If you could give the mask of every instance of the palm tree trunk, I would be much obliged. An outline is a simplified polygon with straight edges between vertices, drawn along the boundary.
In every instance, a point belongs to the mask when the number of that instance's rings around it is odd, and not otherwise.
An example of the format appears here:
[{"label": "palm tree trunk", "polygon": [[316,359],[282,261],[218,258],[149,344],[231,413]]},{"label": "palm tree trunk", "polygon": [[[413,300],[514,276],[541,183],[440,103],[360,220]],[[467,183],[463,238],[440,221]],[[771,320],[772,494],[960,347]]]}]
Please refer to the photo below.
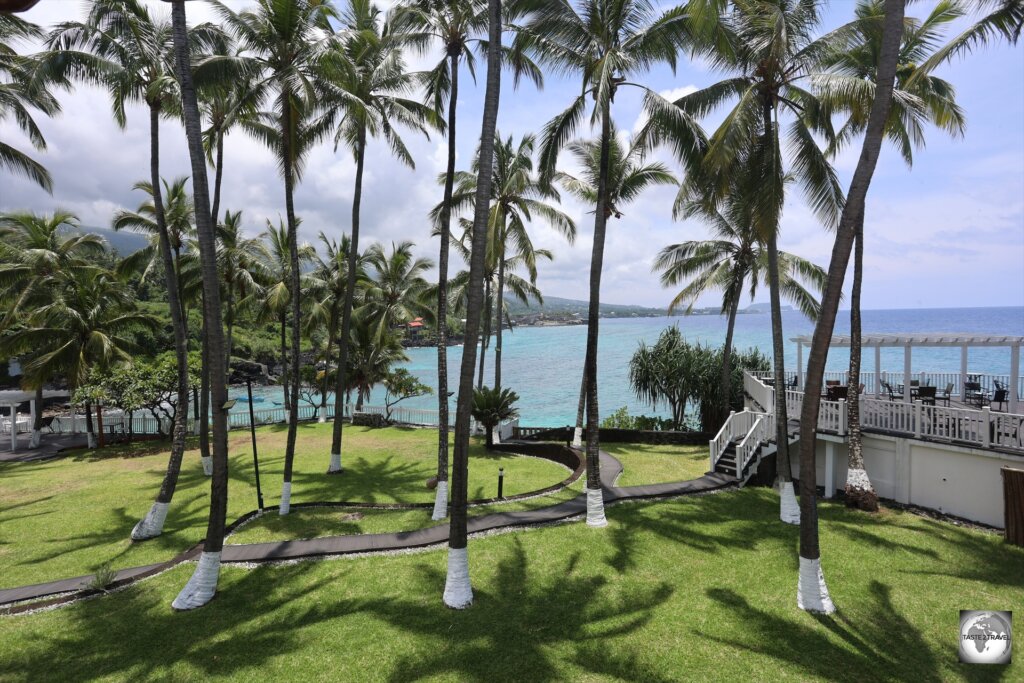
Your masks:
[{"label": "palm tree trunk", "polygon": [[290,272],[289,282],[292,318],[290,360],[288,379],[290,394],[288,405],[288,422],[282,495],[279,510],[281,516],[287,515],[290,510],[290,497],[298,422],[299,383],[300,375],[301,309],[300,270],[297,235],[297,225],[294,208],[294,184],[292,150],[292,103],[290,93],[286,93],[283,98],[282,133],[282,149],[284,160],[283,168],[284,172]]},{"label": "palm tree trunk", "polygon": [[[42,410],[43,406],[43,385],[40,381],[40,385],[36,387],[34,403],[35,407],[30,446],[32,448],[36,448],[40,445],[41,439],[41,432],[43,420]],[[15,423],[12,419],[12,430]]]},{"label": "palm tree trunk", "polygon": [[577,414],[573,439],[573,446],[579,449],[582,445],[582,434],[584,423],[584,419],[586,403],[586,372],[584,371],[581,381]]},{"label": "palm tree trunk", "polygon": [[175,0],[172,11],[175,54],[183,104],[183,111],[191,161],[194,200],[204,295],[204,319],[209,350],[210,374],[213,408],[213,479],[211,487],[210,514],[204,548],[195,573],[172,605],[178,609],[190,609],[207,603],[215,594],[226,519],[228,470],[227,447],[227,416],[224,405],[227,400],[226,373],[224,363],[224,347],[215,236],[210,211],[208,182],[201,138],[200,118],[190,69],[184,1]]},{"label": "palm tree trunk", "polygon": [[447,516],[448,477],[449,404],[447,352],[448,266],[449,265],[451,209],[456,158],[456,116],[458,92],[459,51],[454,49],[448,56],[451,88],[449,95],[447,129],[448,152],[440,226],[440,246],[438,264],[437,338],[438,373],[438,452],[437,483],[432,519],[439,520]]},{"label": "palm tree trunk", "polygon": [[860,412],[860,383],[862,351],[861,336],[861,311],[860,307],[863,272],[863,225],[858,226],[854,247],[854,260],[853,281],[851,294],[850,331],[851,338],[847,401],[848,419],[848,469],[845,489],[847,505],[871,512],[878,511],[878,499],[866,471],[863,457]]},{"label": "palm tree trunk", "polygon": [[820,310],[811,343],[807,371],[807,386],[815,389],[805,392],[801,415],[800,461],[801,513],[800,548],[800,577],[798,585],[798,605],[803,609],[818,612],[832,612],[835,608],[828,594],[821,569],[816,500],[816,474],[815,451],[820,393],[817,389],[821,384],[839,305],[843,283],[854,241],[863,225],[866,197],[879,156],[890,108],[903,27],[905,0],[885,0],[881,46],[875,94],[858,163],[854,173],[837,231]]},{"label": "palm tree trunk", "polygon": [[210,446],[210,423],[209,419],[210,403],[210,379],[209,342],[206,332],[205,301],[204,297],[203,309],[204,317],[201,351],[202,355],[201,378],[199,409],[199,443],[202,467],[205,475],[210,476],[214,473]]},{"label": "palm tree trunk", "polygon": [[[336,396],[341,396],[344,391],[350,341],[351,319],[356,281],[356,266],[359,238],[361,198],[366,141],[365,123],[360,130],[356,148],[356,172],[352,211],[352,229],[348,259],[348,269],[344,304],[342,310],[342,327],[339,342],[339,358],[337,374]],[[328,473],[342,472],[341,456],[343,433],[343,410],[336,410],[333,428],[331,456]]]},{"label": "palm tree trunk", "polygon": [[151,147],[150,170],[155,220],[159,236],[159,249],[162,258],[167,286],[168,302],[174,335],[177,370],[177,400],[172,435],[171,453],[165,475],[155,501],[147,515],[135,525],[131,533],[132,541],[139,541],[161,535],[164,521],[177,484],[184,452],[188,413],[189,391],[187,336],[179,287],[179,272],[172,256],[162,198],[159,169],[159,104],[150,104],[150,137]]},{"label": "palm tree trunk", "polygon": [[[473,375],[483,295],[482,287],[484,278],[489,200],[493,178],[491,173],[482,173],[477,183],[467,301],[467,311],[456,413],[452,476],[452,499],[447,572],[443,600],[448,607],[460,609],[470,606],[473,600],[467,552],[467,518],[469,431],[473,394]],[[489,41],[487,51],[487,75],[479,153],[479,168],[492,168],[496,124],[500,96],[501,0],[488,0],[489,18]]]},{"label": "palm tree trunk", "polygon": [[493,315],[493,302],[490,277],[485,280],[484,300],[485,304],[485,311],[483,319],[483,334],[480,349],[479,367],[478,374],[477,388],[481,389],[483,385],[486,351],[489,344],[491,329],[491,319]]},{"label": "palm tree trunk", "polygon": [[503,327],[503,297],[505,272],[504,241],[502,241],[498,248],[499,254],[498,256],[499,260],[497,290],[495,300],[496,316],[495,345],[494,364],[495,362],[494,379],[494,385],[496,389],[500,391],[501,387],[501,374]]},{"label": "palm tree trunk", "polygon": [[611,127],[610,100],[606,97],[601,103],[601,133],[598,188],[590,276],[588,323],[584,371],[587,391],[586,424],[587,500],[587,525],[597,527],[606,526],[600,476],[599,445],[599,416],[597,366],[600,290],[607,219],[610,214],[608,198],[608,180],[610,164],[610,149]]},{"label": "palm tree trunk", "polygon": [[226,370],[230,375],[230,369],[231,355],[233,348],[233,331],[235,319],[235,293],[234,282],[230,281],[228,285],[227,310],[227,330],[225,346],[225,358]]},{"label": "palm tree trunk", "polygon": [[280,316],[280,336],[281,358],[282,369],[281,378],[281,382],[283,394],[284,407],[287,411],[290,405],[288,380],[289,372],[288,370],[289,366],[287,354],[287,329],[286,312],[282,312]]},{"label": "palm tree trunk", "polygon": [[[87,445],[90,450],[96,447],[96,439],[94,431],[91,410],[91,403],[87,400],[84,406],[86,422]],[[12,413],[12,420],[14,419]]]},{"label": "palm tree trunk", "polygon": [[[330,314],[327,339],[325,344],[324,359],[325,368],[321,386],[321,411],[318,417],[318,422],[326,424],[327,406],[327,397],[329,390],[330,383],[329,379],[329,367],[333,345],[333,341],[337,333],[337,310],[338,304],[336,296]],[[336,394],[335,401],[336,411],[341,405],[341,396]]]},{"label": "palm tree trunk", "polygon": [[215,175],[214,190],[211,214],[214,227],[216,228],[218,221],[221,193],[221,186],[223,174],[223,145],[224,139],[223,132],[218,130],[217,134]]},{"label": "palm tree trunk", "polygon": [[[780,502],[780,518],[784,523],[799,524],[799,510],[792,486],[792,470],[789,452],[788,417],[786,401],[786,382],[784,356],[784,342],[779,285],[778,244],[778,219],[767,236],[768,270],[772,334],[776,429],[776,461],[779,480]],[[765,96],[762,107],[764,134],[768,142],[777,134],[773,118],[771,101]],[[770,149],[775,146],[767,143],[766,148]]]},{"label": "palm tree trunk", "polygon": [[731,409],[732,372],[731,361],[735,323],[740,299],[738,291],[729,308],[727,324],[727,332],[722,354],[721,389],[721,414],[719,423],[723,423],[728,416]]}]

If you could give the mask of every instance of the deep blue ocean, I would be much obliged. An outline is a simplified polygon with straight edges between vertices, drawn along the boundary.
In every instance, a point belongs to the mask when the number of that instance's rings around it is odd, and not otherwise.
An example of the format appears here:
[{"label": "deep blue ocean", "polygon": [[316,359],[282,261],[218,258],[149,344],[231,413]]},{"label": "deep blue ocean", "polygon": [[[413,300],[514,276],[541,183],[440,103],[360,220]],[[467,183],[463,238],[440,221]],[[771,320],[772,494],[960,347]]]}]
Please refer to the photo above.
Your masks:
[{"label": "deep blue ocean", "polygon": [[[575,422],[587,329],[583,326],[517,328],[503,335],[503,384],[520,395],[521,424],[533,426],[561,426]],[[625,405],[631,414],[664,415],[636,398],[628,387],[628,362],[640,342],[652,344],[664,328],[677,324],[687,339],[717,346],[724,343],[726,324],[725,317],[704,315],[626,319],[605,318],[600,321],[599,352],[599,406],[602,417]],[[866,310],[862,315],[864,333],[988,333],[1024,336],[1024,307],[1005,308]],[[737,349],[757,348],[771,357],[770,317],[767,312],[738,315],[734,339]],[[960,371],[960,350],[956,348],[915,348],[912,357],[913,371]],[[983,348],[969,351],[969,372],[1005,374],[1009,372],[1009,349]],[[796,367],[796,345],[788,339],[813,332],[813,324],[796,310],[783,313],[787,370]],[[436,388],[436,348],[407,349],[410,360],[405,366],[424,383]],[[903,371],[903,352],[899,349],[882,349],[882,370]],[[448,349],[449,387],[457,387],[462,347]],[[828,369],[845,370],[848,363],[848,350],[836,348],[829,356]],[[407,400],[400,405],[437,410],[436,395]],[[493,339],[486,358],[485,383],[493,382]],[[849,311],[841,311],[837,321],[836,334],[849,332]],[[268,403],[280,400],[280,388],[269,387],[261,391]],[[383,404],[383,393],[380,389],[371,398],[369,405]],[[864,370],[873,371],[873,351],[864,358]]]}]

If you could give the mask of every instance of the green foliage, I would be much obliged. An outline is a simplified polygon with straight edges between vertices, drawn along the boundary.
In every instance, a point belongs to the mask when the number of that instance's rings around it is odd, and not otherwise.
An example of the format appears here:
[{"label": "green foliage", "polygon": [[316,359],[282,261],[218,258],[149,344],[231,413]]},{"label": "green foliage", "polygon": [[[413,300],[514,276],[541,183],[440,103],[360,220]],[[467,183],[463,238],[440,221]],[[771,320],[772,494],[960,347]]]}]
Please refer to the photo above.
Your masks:
[{"label": "green foliage", "polygon": [[[630,361],[629,370],[630,384],[636,396],[656,408],[660,404],[668,405],[672,414],[671,423],[677,430],[686,424],[686,405],[691,402],[697,408],[700,428],[704,431],[716,431],[719,417],[716,406],[720,405],[722,358],[722,349],[700,344],[691,344],[683,338],[677,325],[663,330],[653,347],[642,342]],[[738,409],[742,407],[742,370],[770,370],[770,360],[755,348],[744,352],[733,351],[730,405]]]},{"label": "green foliage", "polygon": [[471,415],[485,427],[488,446],[492,444],[492,431],[500,422],[518,417],[518,411],[514,405],[519,399],[519,395],[507,387],[500,390],[485,386],[480,389],[474,391]]},{"label": "green foliage", "polygon": [[631,416],[628,411],[628,407],[623,406],[604,419],[600,424],[601,428],[624,429],[647,431],[673,431],[678,427],[673,419],[647,415]]},{"label": "green foliage", "polygon": [[387,375],[383,382],[385,389],[386,419],[390,421],[393,407],[398,403],[409,398],[433,394],[432,388],[419,381],[418,377],[414,376],[406,368],[400,368]]},{"label": "green foliage", "polygon": [[89,590],[106,592],[107,588],[116,580],[117,572],[112,567],[109,561],[99,566],[94,573],[93,579],[88,583],[87,588]]}]

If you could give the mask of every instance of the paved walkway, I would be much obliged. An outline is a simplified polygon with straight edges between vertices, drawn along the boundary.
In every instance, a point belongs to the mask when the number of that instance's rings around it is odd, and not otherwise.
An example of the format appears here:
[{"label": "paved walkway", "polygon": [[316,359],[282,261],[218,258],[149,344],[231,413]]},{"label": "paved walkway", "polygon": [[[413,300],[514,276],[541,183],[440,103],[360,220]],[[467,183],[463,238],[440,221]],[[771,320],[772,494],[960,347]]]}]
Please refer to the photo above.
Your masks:
[{"label": "paved walkway", "polygon": [[48,434],[44,433],[41,437],[41,443],[39,447],[34,449],[29,449],[30,439],[30,434],[18,435],[18,449],[11,452],[9,434],[5,437],[0,437],[0,462],[29,462],[47,460],[59,457],[61,451],[74,448],[84,448],[87,444],[85,434]]},{"label": "paved walkway", "polygon": [[[445,523],[413,531],[324,537],[311,539],[223,546],[222,561],[232,563],[254,563],[348,554],[376,552],[416,548],[441,544],[448,540],[449,524]],[[705,492],[735,485],[737,481],[734,477],[717,473],[709,473],[699,478],[687,481],[627,487],[617,487],[613,485],[623,470],[622,464],[611,455],[601,451],[601,477],[605,503],[623,500],[668,497]],[[572,499],[549,507],[527,511],[510,511],[469,518],[467,525],[470,534],[504,528],[550,523],[586,514],[586,497],[582,494]],[[0,590],[0,605],[86,590],[94,577],[90,575],[65,580]],[[116,575],[115,585],[128,583],[162,571],[194,557],[199,551],[198,545],[164,563],[119,570]]]}]

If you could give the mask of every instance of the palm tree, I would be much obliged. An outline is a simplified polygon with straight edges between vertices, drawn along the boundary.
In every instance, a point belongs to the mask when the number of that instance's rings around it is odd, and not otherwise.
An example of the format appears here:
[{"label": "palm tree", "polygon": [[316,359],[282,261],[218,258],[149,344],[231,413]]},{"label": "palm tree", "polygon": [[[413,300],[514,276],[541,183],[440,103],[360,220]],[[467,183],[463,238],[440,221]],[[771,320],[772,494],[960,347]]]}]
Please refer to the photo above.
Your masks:
[{"label": "palm tree", "polygon": [[[914,147],[924,147],[924,126],[930,122],[953,136],[962,135],[966,125],[964,113],[955,100],[955,89],[951,84],[929,73],[918,74],[919,66],[929,60],[945,26],[963,16],[962,6],[952,0],[947,0],[938,4],[924,20],[905,19],[893,100],[886,127],[886,135],[898,148],[908,167],[912,166]],[[864,132],[870,112],[879,57],[884,12],[881,0],[861,0],[856,7],[856,31],[845,46],[828,61],[833,70],[819,79],[838,107],[849,111],[849,118],[837,134],[834,149],[838,149],[854,137]],[[847,399],[849,446],[845,502],[867,511],[878,511],[877,497],[864,466],[860,420],[860,391],[852,391]],[[848,385],[858,388],[861,366],[861,315],[860,304],[863,273],[863,230],[855,238],[850,320],[851,338]]]},{"label": "palm tree", "polygon": [[[167,506],[160,499],[172,497],[184,451],[188,401],[188,377],[187,334],[178,282],[172,274],[178,272],[173,258],[159,172],[159,120],[162,115],[178,112],[177,83],[173,74],[171,24],[164,18],[153,17],[139,0],[95,0],[90,6],[85,22],[65,22],[57,25],[46,40],[50,51],[47,61],[54,74],[73,74],[106,88],[110,94],[115,120],[122,128],[126,126],[126,105],[131,102],[143,102],[148,107],[150,128],[150,175],[149,190],[153,199],[152,215],[159,243],[159,251],[167,281],[168,301],[175,340],[175,350],[178,369],[177,406],[170,461],[157,503],[146,517],[132,532],[133,540],[140,540],[161,534]],[[207,31],[196,32],[194,49],[211,37]]]},{"label": "palm tree", "polygon": [[507,388],[503,389],[483,387],[474,392],[472,415],[485,429],[487,447],[494,446],[493,435],[494,428],[503,421],[513,419],[518,416],[518,410],[513,406],[519,399],[518,394]]},{"label": "palm tree", "polygon": [[1005,40],[1012,45],[1016,45],[1024,29],[1024,0],[977,0],[972,4],[976,12],[987,13],[923,62],[918,70],[919,77],[930,73],[938,66],[956,56],[970,52],[979,47],[987,45],[1001,39]]},{"label": "palm tree", "polygon": [[[478,181],[475,202],[467,311],[455,422],[455,437],[452,467],[452,495],[446,580],[443,596],[444,603],[451,608],[464,609],[472,604],[473,597],[470,579],[467,545],[467,516],[469,433],[476,348],[482,304],[482,288],[484,272],[491,176],[485,173]],[[479,168],[491,168],[500,94],[501,60],[501,0],[488,0],[488,21],[487,70],[479,153]]]},{"label": "palm tree", "polygon": [[[865,131],[864,141],[839,223],[818,319],[813,335],[808,361],[806,386],[816,388],[822,385],[825,364],[838,310],[843,283],[854,241],[863,224],[866,196],[886,132],[892,100],[903,30],[905,0],[885,0],[883,25],[874,98]],[[816,505],[816,473],[815,450],[820,391],[805,391],[801,414],[800,447],[801,519],[799,561],[798,606],[809,611],[830,613],[835,609],[827,589],[821,568]]]},{"label": "palm tree", "polygon": [[353,350],[349,357],[349,366],[346,373],[347,381],[344,391],[345,396],[356,391],[355,411],[361,411],[364,403],[368,399],[373,388],[385,380],[394,364],[408,360],[399,336],[389,329],[380,336],[378,327],[367,309],[358,309],[354,315],[354,321],[349,342]]},{"label": "palm tree", "polygon": [[[610,140],[607,149],[607,168],[605,174],[605,204],[611,217],[622,218],[620,208],[637,199],[644,190],[652,186],[674,184],[678,182],[665,165],[660,163],[644,163],[642,148],[634,143],[625,149],[616,133],[614,126],[609,125]],[[602,147],[599,142],[577,141],[569,145],[569,150],[583,171],[581,178],[562,172],[556,172],[555,178],[567,192],[588,205],[598,206],[598,189],[601,179]],[[588,372],[585,367],[581,383],[581,389],[573,442],[576,447],[582,446],[583,423],[588,387]]]},{"label": "palm tree", "polygon": [[[46,149],[46,142],[31,113],[32,108],[51,116],[60,112],[60,104],[49,90],[49,84],[39,76],[35,60],[17,54],[15,47],[17,41],[39,40],[45,34],[37,25],[8,13],[2,13],[0,17],[0,123],[10,117],[27,137],[34,148],[41,151]],[[0,165],[15,174],[26,177],[52,193],[52,179],[48,171],[39,163],[13,146],[0,140]]]},{"label": "palm tree", "polygon": [[175,609],[190,609],[203,605],[213,597],[216,591],[226,520],[227,496],[227,395],[225,356],[217,263],[216,244],[209,197],[209,189],[201,138],[201,123],[190,64],[184,0],[175,0],[172,7],[173,35],[176,68],[181,87],[182,110],[190,156],[203,287],[204,321],[213,410],[213,476],[209,519],[203,551],[194,574],[172,604]]},{"label": "palm tree", "polygon": [[245,237],[242,231],[242,211],[232,212],[226,209],[223,221],[217,224],[216,233],[218,249],[218,267],[225,296],[225,323],[226,327],[225,350],[225,359],[229,364],[233,345],[233,333],[239,301],[260,293],[261,289],[259,279],[263,274],[260,264],[260,259],[263,253],[259,239]]},{"label": "palm tree", "polygon": [[447,516],[448,484],[449,399],[447,358],[448,328],[448,276],[452,199],[456,158],[456,120],[459,83],[460,61],[464,60],[473,75],[475,63],[471,48],[476,36],[487,29],[487,3],[482,0],[402,0],[394,9],[391,21],[395,31],[409,44],[423,53],[439,44],[443,47],[443,58],[430,70],[427,82],[427,96],[433,101],[435,110],[440,113],[447,106],[447,158],[441,214],[438,223],[440,241],[436,319],[438,366],[438,455],[437,484],[432,519],[439,520]]},{"label": "palm tree", "polygon": [[[692,200],[677,209],[677,217],[683,219],[698,217],[708,224],[717,239],[688,241],[664,247],[655,261],[654,268],[660,271],[663,286],[674,286],[686,281],[686,285],[678,292],[669,305],[669,314],[683,306],[688,314],[700,297],[712,290],[722,290],[722,314],[727,316],[727,330],[722,356],[720,421],[725,421],[730,408],[731,360],[735,322],[744,289],[752,300],[761,284],[767,280],[768,253],[750,222],[750,207],[738,192],[728,196],[719,207],[710,206],[704,202]],[[824,269],[794,254],[780,251],[778,255],[780,293],[812,321],[817,317],[819,305],[814,295],[800,282],[805,279],[819,293],[824,284],[825,274]]]},{"label": "palm tree", "polygon": [[[0,324],[0,331],[6,330],[22,317],[23,312],[34,306],[45,305],[52,300],[53,292],[63,286],[63,279],[72,274],[98,269],[92,262],[106,254],[106,243],[95,234],[77,234],[78,220],[74,214],[59,211],[49,216],[30,213],[0,214],[0,302],[6,308]],[[45,376],[37,376],[28,382],[36,391],[36,406],[42,406],[43,385],[52,378]],[[42,411],[36,410],[30,445],[37,447],[41,439]],[[33,349],[32,355],[39,355],[43,350]]]},{"label": "palm tree", "polygon": [[365,255],[370,270],[364,293],[365,304],[369,314],[375,321],[376,335],[383,339],[388,331],[420,317],[432,315],[426,296],[429,290],[429,284],[422,276],[435,265],[429,259],[413,257],[414,243],[405,241],[397,244],[392,242],[390,253],[380,244],[373,244]]},{"label": "palm tree", "polygon": [[[282,385],[285,407],[289,411],[297,402],[297,389],[286,379],[291,376],[292,364],[297,362],[297,344],[295,332],[300,326],[301,314],[297,315],[292,307],[292,290],[294,283],[292,276],[292,248],[288,229],[281,220],[276,227],[268,220],[265,229],[256,245],[255,264],[262,280],[260,315],[261,320],[276,320],[280,326],[280,338],[282,373]],[[299,245],[297,259],[300,264],[310,261],[316,253],[310,245],[304,243]],[[288,340],[288,325],[289,313],[292,318],[292,352],[289,357]],[[296,219],[296,225],[301,224],[301,220]]]},{"label": "palm tree", "polygon": [[[394,38],[390,25],[381,22],[379,10],[368,0],[352,0],[343,17],[343,25],[349,34],[343,45],[341,67],[332,71],[328,84],[333,101],[344,114],[335,134],[335,145],[342,143],[352,151],[356,163],[355,184],[352,208],[351,247],[345,298],[343,305],[336,395],[340,396],[344,387],[353,300],[356,283],[355,257],[359,247],[361,198],[367,138],[381,137],[388,143],[393,155],[408,167],[414,168],[415,164],[404,142],[394,126],[399,124],[426,135],[428,126],[440,128],[439,120],[433,109],[406,96],[416,87],[416,79],[406,69],[399,42]],[[343,411],[335,411],[330,460],[328,474],[342,472],[341,457],[343,430]]]},{"label": "palm tree", "polygon": [[615,212],[608,195],[612,130],[611,105],[619,88],[632,84],[628,79],[645,72],[654,64],[662,62],[674,67],[679,49],[687,39],[689,21],[684,8],[673,8],[658,16],[648,0],[558,0],[543,4],[532,12],[526,25],[517,29],[515,53],[533,53],[539,62],[566,73],[579,74],[582,89],[569,108],[546,124],[540,159],[542,180],[549,180],[555,175],[555,164],[560,150],[572,137],[584,117],[588,98],[595,100],[590,122],[600,127],[595,220],[590,279],[590,295],[585,370],[587,393],[587,471],[588,525],[606,526],[600,485],[598,427],[599,421],[597,361],[601,272],[607,219]]},{"label": "palm tree", "polygon": [[[347,235],[343,235],[340,243],[321,232],[318,237],[324,248],[324,256],[314,252],[314,269],[306,278],[306,297],[311,300],[309,313],[307,317],[307,333],[312,337],[314,330],[321,329],[326,331],[323,355],[325,370],[322,377],[321,400],[318,418],[319,423],[326,423],[330,376],[329,369],[333,359],[333,346],[337,338],[340,325],[340,313],[346,290],[349,252],[352,245]],[[356,256],[357,268],[357,285],[364,286],[367,280],[365,254]],[[340,398],[336,397],[336,407],[340,410]]]},{"label": "palm tree", "polygon": [[[785,523],[798,523],[799,510],[792,489],[785,393],[784,342],[781,313],[778,237],[788,177],[801,186],[807,202],[825,226],[834,226],[843,207],[843,195],[836,175],[817,143],[816,135],[830,142],[834,136],[827,106],[803,84],[815,74],[838,40],[850,30],[845,26],[823,36],[815,37],[820,20],[817,2],[785,0],[749,0],[732,4],[732,11],[722,19],[723,32],[728,36],[730,47],[713,53],[712,60],[719,69],[732,73],[726,79],[674,101],[676,111],[691,116],[703,116],[734,97],[737,102],[711,137],[698,167],[692,166],[680,191],[680,199],[697,196],[715,204],[739,184],[750,197],[752,225],[767,247],[773,340],[777,458],[780,481],[780,517]],[[671,125],[662,109],[651,114],[655,127]],[[784,138],[782,131],[783,118],[790,118]],[[687,151],[691,146],[677,143],[676,147]]]},{"label": "palm tree", "polygon": [[206,63],[234,65],[239,73],[252,77],[254,92],[272,94],[274,109],[244,123],[244,128],[271,148],[277,157],[284,181],[288,252],[290,256],[289,290],[292,318],[291,360],[288,381],[291,396],[280,514],[287,515],[290,510],[291,485],[298,416],[300,321],[301,317],[299,245],[297,235],[298,224],[294,208],[294,185],[300,180],[303,162],[313,145],[329,133],[335,115],[333,109],[318,117],[319,98],[325,93],[324,64],[334,52],[335,38],[330,21],[340,19],[330,0],[260,0],[254,9],[237,13],[215,0],[211,4],[225,27],[245,53],[244,57],[210,57]]},{"label": "palm tree", "polygon": [[[536,256],[550,256],[548,252],[534,248],[526,227],[535,215],[544,219],[572,244],[576,234],[576,226],[570,217],[548,202],[560,199],[557,191],[548,184],[542,184],[534,173],[533,157],[535,142],[534,135],[525,135],[517,142],[510,136],[504,140],[499,133],[495,141],[488,237],[487,264],[496,264],[496,280],[493,297],[490,292],[492,283],[490,278],[485,279],[485,295],[484,340],[479,365],[478,388],[482,386],[484,361],[489,340],[495,301],[499,302],[495,350],[495,388],[501,389],[501,363],[503,298],[505,287],[506,249],[511,246],[529,270],[532,284],[536,282]],[[452,197],[452,210],[457,212],[473,208],[479,163],[475,158],[471,172],[456,173],[457,186]],[[437,224],[444,207],[442,203],[431,212]]]}]

